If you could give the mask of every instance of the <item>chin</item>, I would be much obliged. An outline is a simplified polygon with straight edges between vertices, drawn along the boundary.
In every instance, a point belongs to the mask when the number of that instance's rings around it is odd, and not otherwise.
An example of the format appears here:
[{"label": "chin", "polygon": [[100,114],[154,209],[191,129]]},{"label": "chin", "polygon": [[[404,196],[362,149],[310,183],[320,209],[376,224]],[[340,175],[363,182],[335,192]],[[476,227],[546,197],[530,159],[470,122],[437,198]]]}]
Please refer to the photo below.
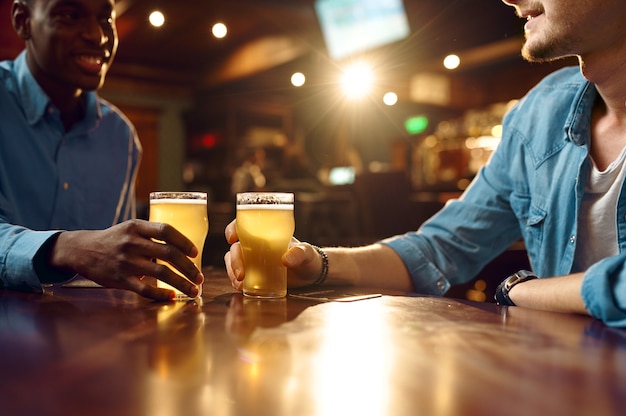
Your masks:
[{"label": "chin", "polygon": [[104,84],[105,79],[104,76],[103,76],[96,79],[83,80],[85,81],[79,83],[78,88],[79,88],[84,91],[95,91],[100,89]]},{"label": "chin", "polygon": [[523,58],[530,62],[550,62],[558,59],[564,56],[557,54],[555,48],[551,45],[529,45],[528,42],[522,47],[521,53]]}]

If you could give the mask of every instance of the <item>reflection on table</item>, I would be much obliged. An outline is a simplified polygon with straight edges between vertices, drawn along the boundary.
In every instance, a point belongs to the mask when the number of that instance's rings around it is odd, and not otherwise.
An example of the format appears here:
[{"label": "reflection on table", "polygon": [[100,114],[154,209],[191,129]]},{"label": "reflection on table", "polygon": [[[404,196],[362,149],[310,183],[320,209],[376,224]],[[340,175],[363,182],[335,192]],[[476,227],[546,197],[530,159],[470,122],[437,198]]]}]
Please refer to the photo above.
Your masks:
[{"label": "reflection on table", "polygon": [[276,301],[257,301],[233,292],[222,270],[208,270],[202,300],[186,303],[158,304],[117,289],[54,287],[43,295],[0,290],[0,397],[3,414],[12,415],[313,415],[621,415],[626,403],[626,331],[608,328],[592,318],[399,293],[353,302],[318,302],[290,297]]}]

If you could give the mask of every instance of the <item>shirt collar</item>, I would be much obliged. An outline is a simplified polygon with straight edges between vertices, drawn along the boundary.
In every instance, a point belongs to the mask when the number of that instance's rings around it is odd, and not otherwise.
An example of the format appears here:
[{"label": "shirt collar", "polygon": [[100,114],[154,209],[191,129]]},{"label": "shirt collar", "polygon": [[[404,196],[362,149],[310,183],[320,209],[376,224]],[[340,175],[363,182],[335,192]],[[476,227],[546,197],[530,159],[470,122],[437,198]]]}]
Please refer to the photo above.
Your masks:
[{"label": "shirt collar", "polygon": [[580,83],[578,90],[572,103],[568,117],[564,127],[568,138],[578,145],[586,144],[590,139],[590,134],[591,120],[593,107],[598,94],[595,85],[582,77],[582,74],[579,74],[583,82]]},{"label": "shirt collar", "polygon": [[[19,96],[23,106],[28,123],[32,125],[38,122],[52,107],[56,108],[47,95],[39,85],[32,74],[28,66],[26,59],[26,50],[23,50],[14,61],[14,71],[17,82]],[[86,107],[85,112],[85,117],[79,124],[83,125],[89,128],[96,126],[102,115],[100,104],[95,92],[86,90],[83,94],[85,98]]]}]

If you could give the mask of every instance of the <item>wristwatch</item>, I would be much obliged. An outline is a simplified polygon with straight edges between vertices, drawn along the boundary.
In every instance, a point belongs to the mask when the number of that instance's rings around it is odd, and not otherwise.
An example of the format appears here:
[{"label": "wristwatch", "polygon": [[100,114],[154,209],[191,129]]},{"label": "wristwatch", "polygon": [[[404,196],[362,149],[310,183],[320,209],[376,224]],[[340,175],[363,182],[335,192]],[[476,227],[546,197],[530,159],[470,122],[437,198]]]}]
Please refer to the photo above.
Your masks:
[{"label": "wristwatch", "polygon": [[510,299],[509,294],[510,290],[516,285],[520,283],[539,278],[533,272],[525,270],[521,270],[509,276],[500,283],[495,292],[495,300],[498,305],[512,306],[516,306],[514,302]]}]

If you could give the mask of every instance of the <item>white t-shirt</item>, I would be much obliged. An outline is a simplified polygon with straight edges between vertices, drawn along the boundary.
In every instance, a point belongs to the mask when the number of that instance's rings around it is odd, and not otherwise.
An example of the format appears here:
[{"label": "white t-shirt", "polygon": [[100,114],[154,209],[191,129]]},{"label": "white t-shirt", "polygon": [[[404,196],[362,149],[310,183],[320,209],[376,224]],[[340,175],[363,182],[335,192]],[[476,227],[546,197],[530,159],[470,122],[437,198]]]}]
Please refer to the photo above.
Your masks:
[{"label": "white t-shirt", "polygon": [[617,202],[625,174],[626,146],[617,158],[603,171],[599,171],[592,159],[592,167],[583,199],[579,216],[577,245],[574,262],[574,271],[584,271],[601,259],[618,254],[616,220]]}]

